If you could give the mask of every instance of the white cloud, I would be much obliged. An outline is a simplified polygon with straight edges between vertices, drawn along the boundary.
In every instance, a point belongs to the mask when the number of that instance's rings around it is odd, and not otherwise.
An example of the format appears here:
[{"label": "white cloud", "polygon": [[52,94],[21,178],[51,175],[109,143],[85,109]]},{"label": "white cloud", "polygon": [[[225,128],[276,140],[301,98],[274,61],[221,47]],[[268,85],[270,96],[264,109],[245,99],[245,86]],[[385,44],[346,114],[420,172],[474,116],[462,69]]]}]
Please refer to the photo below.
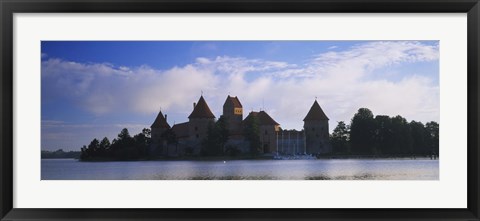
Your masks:
[{"label": "white cloud", "polygon": [[106,136],[110,141],[117,137],[117,136],[123,128],[127,128],[131,136],[133,136],[141,132],[143,128],[149,128],[150,125],[144,124],[129,123],[115,124],[100,124],[90,123],[80,124],[54,120],[42,120],[41,130],[42,136],[41,135],[42,150],[55,150],[59,149],[79,151],[83,145],[88,145],[94,138],[101,139]]},{"label": "white cloud", "polygon": [[438,45],[430,46],[414,41],[383,41],[379,42],[371,42],[355,46],[349,50],[336,52],[332,51],[318,55],[317,55],[313,62],[324,70],[328,70],[341,68],[345,68],[348,66],[359,68],[358,71],[368,71],[384,67],[390,65],[406,62],[419,62],[437,60],[439,59],[439,50]]},{"label": "white cloud", "polygon": [[81,107],[98,115],[121,111],[137,114],[155,114],[159,109],[168,114],[184,115],[184,119],[169,119],[179,122],[185,121],[192,108],[192,102],[196,102],[202,90],[209,105],[218,118],[221,113],[223,102],[228,94],[239,97],[244,107],[245,116],[251,109],[258,110],[263,107],[285,128],[301,128],[303,119],[316,97],[331,121],[330,126],[332,130],[336,125],[336,121],[343,120],[348,122],[359,107],[369,107],[375,114],[402,115],[409,120],[430,121],[439,121],[439,87],[434,78],[438,78],[438,73],[423,74],[406,72],[398,79],[389,79],[387,75],[373,78],[368,78],[372,72],[387,67],[418,62],[438,61],[439,56],[438,45],[433,46],[411,41],[401,42],[371,42],[360,44],[344,51],[332,51],[317,55],[305,64],[290,64],[286,62],[223,56],[212,58],[198,57],[194,63],[180,67],[174,67],[168,70],[157,70],[147,66],[137,67],[116,67],[110,64],[85,64],[50,58],[42,63],[42,81],[53,88],[47,89],[47,96],[65,96],[71,98]]}]

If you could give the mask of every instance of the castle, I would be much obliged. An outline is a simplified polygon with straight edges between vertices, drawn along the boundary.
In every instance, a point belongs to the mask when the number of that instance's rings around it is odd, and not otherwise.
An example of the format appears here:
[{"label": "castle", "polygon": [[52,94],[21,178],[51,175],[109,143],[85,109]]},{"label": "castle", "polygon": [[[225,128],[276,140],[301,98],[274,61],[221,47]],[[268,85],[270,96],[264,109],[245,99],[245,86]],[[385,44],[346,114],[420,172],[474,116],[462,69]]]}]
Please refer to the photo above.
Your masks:
[{"label": "castle", "polygon": [[[264,111],[256,112],[252,110],[244,120],[243,117],[243,107],[237,96],[233,97],[229,95],[224,103],[222,116],[225,120],[229,134],[227,145],[235,148],[241,152],[245,153],[249,151],[249,143],[244,136],[244,132],[245,122],[254,117],[258,123],[258,132],[263,154],[267,155],[280,154],[284,155],[307,154],[317,155],[331,152],[331,147],[329,143],[329,131],[328,118],[316,100],[314,102],[304,119],[304,126],[302,131],[281,129],[280,124]],[[151,127],[152,149],[157,150],[159,154],[167,156],[179,156],[187,154],[194,155],[200,154],[202,140],[206,138],[209,125],[216,122],[216,118],[202,95],[199,99],[197,103],[193,103],[193,110],[188,117],[189,121],[184,123],[174,124],[171,128],[167,121],[167,116],[160,111],[157,116]],[[174,134],[175,140],[174,144],[168,142],[165,135],[167,131]]]}]

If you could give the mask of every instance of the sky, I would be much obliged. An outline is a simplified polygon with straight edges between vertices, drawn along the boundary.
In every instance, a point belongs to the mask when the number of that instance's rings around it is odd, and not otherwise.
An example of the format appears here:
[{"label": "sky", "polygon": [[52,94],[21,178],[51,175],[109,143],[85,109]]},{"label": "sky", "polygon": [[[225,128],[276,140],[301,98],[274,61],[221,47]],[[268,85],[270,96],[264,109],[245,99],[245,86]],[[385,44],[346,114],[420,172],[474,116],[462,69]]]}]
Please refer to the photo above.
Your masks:
[{"label": "sky", "polygon": [[439,122],[439,41],[433,41],[42,41],[41,46],[41,140],[42,150],[78,150],[95,138],[115,138],[122,128],[127,128],[133,136],[145,128],[150,128],[159,110],[168,115],[168,124],[187,122],[195,102],[203,95],[217,119],[221,114],[223,104],[227,96],[238,96],[243,106],[245,118],[250,111],[264,110],[285,129],[303,129],[303,119],[316,99],[330,120],[329,125],[331,132],[340,120],[348,124],[359,108],[367,107],[376,115],[403,116],[409,121]]}]

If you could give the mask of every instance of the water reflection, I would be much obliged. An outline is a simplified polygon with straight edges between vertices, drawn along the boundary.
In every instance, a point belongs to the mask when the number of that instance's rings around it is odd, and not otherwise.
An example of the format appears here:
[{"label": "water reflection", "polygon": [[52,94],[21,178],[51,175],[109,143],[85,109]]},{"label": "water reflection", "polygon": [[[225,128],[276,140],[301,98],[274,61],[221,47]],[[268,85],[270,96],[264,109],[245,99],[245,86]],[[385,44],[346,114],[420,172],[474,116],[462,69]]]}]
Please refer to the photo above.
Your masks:
[{"label": "water reflection", "polygon": [[71,159],[42,159],[42,180],[439,180],[439,160],[420,159],[414,160],[403,159],[399,160],[388,159],[384,160],[367,160],[363,159],[347,160],[343,159],[321,160],[256,160],[220,161],[148,161],[126,162],[81,162]]}]

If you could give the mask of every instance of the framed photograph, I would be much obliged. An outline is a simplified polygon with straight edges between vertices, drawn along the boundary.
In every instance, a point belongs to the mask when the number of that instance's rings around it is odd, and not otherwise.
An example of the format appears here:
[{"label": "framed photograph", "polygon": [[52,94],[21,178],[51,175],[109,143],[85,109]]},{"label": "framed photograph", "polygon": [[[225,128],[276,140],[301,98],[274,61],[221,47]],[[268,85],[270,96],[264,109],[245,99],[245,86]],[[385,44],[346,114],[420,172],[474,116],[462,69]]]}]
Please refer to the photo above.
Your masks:
[{"label": "framed photograph", "polygon": [[1,220],[137,220],[144,219],[167,220],[227,219],[258,220],[283,219],[289,220],[324,219],[479,220],[478,86],[479,82],[479,0],[455,1],[321,1],[179,1],[9,1],[1,0],[1,82],[2,86],[1,145]]}]

